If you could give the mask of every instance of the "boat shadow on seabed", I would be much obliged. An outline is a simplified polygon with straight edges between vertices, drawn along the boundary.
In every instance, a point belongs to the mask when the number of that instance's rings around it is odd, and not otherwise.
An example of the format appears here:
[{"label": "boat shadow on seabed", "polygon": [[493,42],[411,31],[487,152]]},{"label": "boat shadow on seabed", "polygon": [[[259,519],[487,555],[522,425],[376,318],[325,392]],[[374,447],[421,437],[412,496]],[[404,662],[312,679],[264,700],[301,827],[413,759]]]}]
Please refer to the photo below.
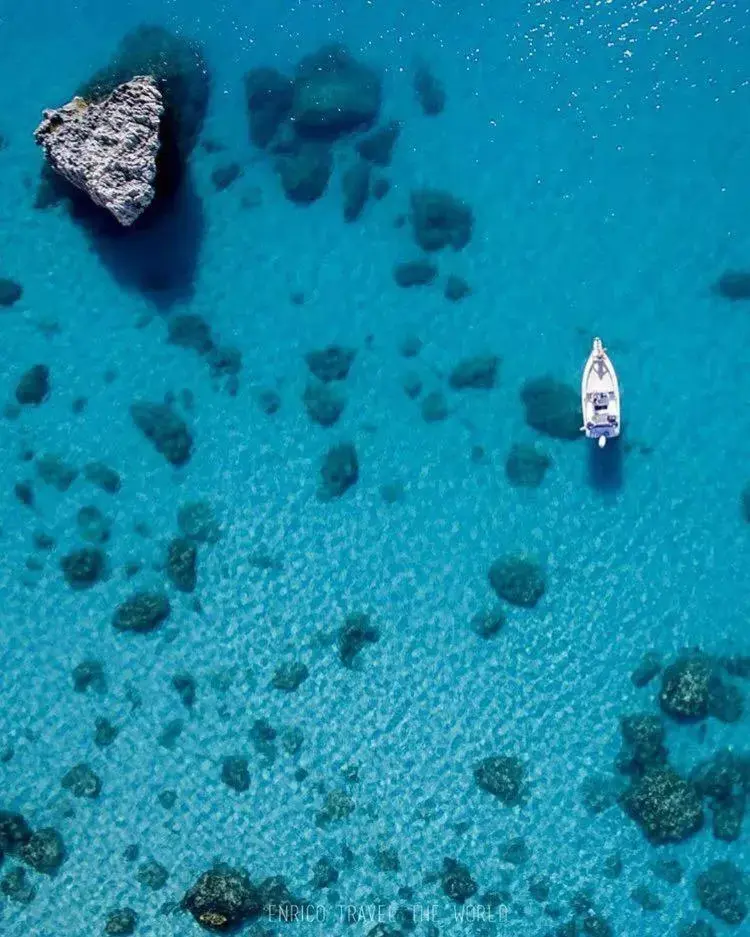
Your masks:
[{"label": "boat shadow on seabed", "polygon": [[620,490],[623,484],[623,459],[626,443],[622,433],[619,437],[609,440],[603,449],[594,444],[588,445],[588,481],[591,487],[603,493],[614,493]]}]

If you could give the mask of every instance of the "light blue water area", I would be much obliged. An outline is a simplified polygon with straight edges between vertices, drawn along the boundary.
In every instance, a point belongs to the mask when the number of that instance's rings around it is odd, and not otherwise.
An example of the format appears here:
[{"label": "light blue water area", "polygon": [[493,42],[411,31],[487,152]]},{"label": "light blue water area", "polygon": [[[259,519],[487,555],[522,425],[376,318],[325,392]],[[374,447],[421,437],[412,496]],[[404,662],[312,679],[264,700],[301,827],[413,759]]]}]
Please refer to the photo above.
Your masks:
[{"label": "light blue water area", "polygon": [[[111,909],[133,907],[139,935],[196,935],[194,918],[173,907],[214,860],[245,869],[254,883],[275,874],[319,909],[318,922],[249,921],[252,933],[368,934],[373,921],[341,922],[340,906],[413,908],[417,935],[556,934],[582,888],[615,935],[674,935],[701,916],[721,933],[749,933],[700,911],[695,876],[720,859],[750,874],[748,823],[732,843],[713,838],[708,801],[704,830],[679,845],[652,846],[617,804],[594,817],[583,804],[582,785],[593,776],[613,779],[623,714],[659,711],[660,677],[638,690],[629,677],[648,649],[669,664],[683,648],[700,648],[713,659],[750,653],[750,528],[741,511],[741,491],[749,481],[750,300],[731,302],[711,288],[726,270],[750,271],[750,7],[744,2],[414,2],[69,2],[2,3],[0,17],[0,276],[22,284],[22,299],[1,309],[0,533],[0,809],[21,812],[33,829],[55,827],[67,854],[55,876],[26,871],[34,900],[20,902],[11,876],[24,857],[6,855],[0,869],[0,932],[11,937],[81,937],[102,933]],[[208,114],[190,164],[190,210],[147,250],[150,273],[181,280],[168,304],[133,283],[127,236],[104,246],[64,207],[34,207],[43,154],[32,138],[44,107],[61,107],[112,55],[123,34],[145,22],[201,42],[212,82]],[[272,156],[250,144],[243,75],[263,65],[291,74],[300,58],[331,42],[342,43],[383,77],[381,121],[402,122],[383,200],[370,199],[357,222],[344,223],[340,177],[354,157],[351,137],[335,144],[335,170],[324,197],[303,208],[285,199]],[[625,435],[614,453],[543,435],[524,422],[523,382],[548,375],[577,389],[593,335],[603,336],[621,380]],[[423,257],[411,234],[410,194],[424,186],[446,190],[472,207],[474,232],[467,247],[430,254],[440,273],[430,285],[405,289],[395,284],[393,266]],[[529,554],[543,569],[546,593],[532,610],[503,603],[506,625],[489,640],[474,634],[471,616],[496,604],[487,570],[505,554]],[[310,377],[304,355],[333,343],[355,348],[343,415],[331,429],[312,423],[301,400]],[[198,549],[198,588],[182,593],[167,579],[164,563],[181,504],[209,501],[221,535]],[[746,748],[749,715],[735,721],[664,722],[670,761],[683,775],[723,747]],[[169,395],[194,437],[193,455],[179,470],[171,467],[134,425],[129,406]],[[78,511],[90,505],[110,521],[106,574],[89,590],[70,589],[60,561],[83,544]],[[205,359],[166,340],[169,318],[201,316],[221,343],[242,352],[237,383],[212,377]],[[527,797],[508,807],[476,786],[472,766],[490,755],[518,755],[525,765]],[[111,625],[114,608],[138,590],[165,590],[172,614],[150,635],[120,633]],[[341,499],[319,500],[320,462],[331,444],[356,445],[360,479]],[[518,488],[506,478],[506,457],[515,443],[536,444],[552,461],[539,488]],[[458,360],[481,353],[501,357],[494,389],[455,391],[447,378]],[[347,615],[366,612],[379,635],[345,668],[335,642]],[[440,885],[444,857],[463,862],[478,886],[464,921]],[[412,88],[417,62],[426,62],[447,93],[444,113],[426,117]],[[409,372],[447,400],[447,419],[428,423],[402,386]],[[48,365],[52,392],[40,406],[15,406],[18,379],[35,364]],[[60,781],[78,763],[87,763],[103,784],[97,799],[76,798]],[[65,492],[39,479],[38,458],[51,452],[79,471]],[[74,692],[73,669],[87,658],[103,663],[107,689]],[[249,788],[238,794],[221,781],[222,760],[231,754],[248,758]],[[118,470],[122,488],[110,495],[87,481],[82,469],[96,459]],[[270,685],[279,664],[304,662],[310,676],[291,694]],[[345,791],[355,806],[349,816],[322,825],[315,820],[331,791]],[[155,892],[137,881],[138,867],[149,858],[162,863],[170,878]],[[653,859],[679,858],[684,880],[670,886],[648,871]],[[169,681],[182,672],[196,679],[196,703],[187,710]],[[328,890],[314,887],[314,865],[325,856],[340,873]],[[472,293],[456,304],[442,295],[449,274],[466,278]],[[644,884],[662,900],[660,910],[643,911],[631,894]],[[258,719],[276,729],[272,759],[258,749]],[[242,175],[218,192],[211,173],[235,161]],[[94,743],[97,717],[120,728],[111,746]],[[530,857],[515,867],[503,848],[523,836]],[[381,869],[374,857],[386,846],[398,850],[399,870]],[[271,388],[280,396],[278,413],[265,414],[258,395]],[[170,749],[158,737],[177,718],[184,730]],[[35,503],[22,504],[13,487],[31,481]],[[476,922],[493,891],[503,910]],[[414,359],[399,350],[410,334],[423,342]],[[403,499],[388,504],[381,487],[401,483]],[[533,898],[529,883],[548,878],[548,898]],[[608,878],[604,862],[617,853],[623,873]],[[290,729],[303,733],[299,752],[287,751]],[[171,808],[157,800],[166,789],[177,795]],[[723,675],[746,695],[748,682]]]}]

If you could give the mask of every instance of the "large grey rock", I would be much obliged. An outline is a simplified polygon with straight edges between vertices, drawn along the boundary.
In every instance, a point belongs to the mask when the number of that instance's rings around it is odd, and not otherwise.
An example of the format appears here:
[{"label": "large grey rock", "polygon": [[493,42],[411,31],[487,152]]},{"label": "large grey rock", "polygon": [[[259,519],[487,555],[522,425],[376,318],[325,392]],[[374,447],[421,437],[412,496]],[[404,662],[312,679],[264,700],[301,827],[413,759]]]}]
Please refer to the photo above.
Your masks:
[{"label": "large grey rock", "polygon": [[94,203],[106,209],[124,226],[132,225],[151,203],[154,197],[160,122],[164,109],[162,96],[155,80],[149,76],[137,76],[115,88],[107,97],[96,103],[87,103],[82,97],[76,97],[63,107],[44,111],[43,120],[35,132],[35,140],[43,149],[50,166],[77,188],[87,193]]}]

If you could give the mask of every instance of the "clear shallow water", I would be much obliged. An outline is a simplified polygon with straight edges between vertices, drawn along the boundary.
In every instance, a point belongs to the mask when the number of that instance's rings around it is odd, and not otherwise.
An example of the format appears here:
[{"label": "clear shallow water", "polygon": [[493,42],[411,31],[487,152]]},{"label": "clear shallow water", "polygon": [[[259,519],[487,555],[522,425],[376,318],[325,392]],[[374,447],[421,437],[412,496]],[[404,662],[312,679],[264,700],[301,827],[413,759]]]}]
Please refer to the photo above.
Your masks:
[{"label": "clear shallow water", "polygon": [[[750,331],[750,308],[712,296],[710,285],[725,269],[749,267],[748,7],[738,4],[538,4],[498,13],[479,3],[400,6],[379,2],[348,5],[131,4],[0,8],[0,131],[9,144],[0,153],[0,273],[23,284],[23,300],[3,313],[3,394],[10,400],[21,373],[39,361],[51,368],[53,393],[42,406],[0,423],[2,564],[0,726],[15,755],[0,767],[4,806],[63,833],[68,857],[54,879],[29,873],[38,895],[28,906],[0,898],[0,924],[7,935],[99,934],[109,909],[129,904],[139,912],[138,934],[196,934],[190,916],[160,914],[216,859],[246,867],[253,879],[282,873],[294,891],[330,907],[326,924],[294,924],[321,933],[352,933],[338,921],[336,905],[390,901],[436,907],[439,932],[545,934],[556,925],[528,895],[528,879],[551,876],[550,901],[567,911],[570,896],[587,883],[616,934],[670,935],[698,915],[691,882],[708,862],[727,857],[748,870],[748,833],[725,845],[705,831],[680,846],[655,850],[617,807],[592,819],[581,804],[580,785],[591,773],[612,771],[621,714],[655,706],[658,683],[637,691],[628,677],[647,647],[668,659],[686,645],[714,654],[747,653],[749,531],[738,510],[750,448],[742,421],[750,386],[743,364]],[[166,325],[148,296],[123,286],[65,211],[32,208],[41,158],[31,136],[43,107],[61,105],[90,73],[107,62],[123,33],[145,21],[203,40],[213,86],[204,135],[227,146],[218,156],[197,147],[191,164],[204,222],[191,296],[171,310],[199,314],[244,357],[236,397],[215,386],[199,357],[166,342]],[[305,54],[334,39],[384,72],[384,116],[404,121],[388,174],[393,189],[345,227],[337,178],[324,198],[304,210],[285,201],[270,161],[249,145],[242,79],[247,69],[268,63],[288,71]],[[518,392],[525,378],[550,373],[575,385],[594,332],[609,344],[620,374],[629,438],[654,450],[624,454],[618,484],[600,485],[586,445],[544,439],[525,426]],[[437,258],[441,273],[466,276],[474,292],[461,304],[446,303],[439,285],[406,291],[393,283],[392,265],[418,256],[408,228],[393,224],[422,184],[446,188],[472,205],[477,220],[469,247]],[[170,623],[152,636],[118,635],[110,625],[113,609],[135,589],[164,584],[159,568],[181,503],[208,498],[223,526],[220,542],[201,549],[196,595],[171,592]],[[475,637],[467,622],[493,601],[486,572],[497,555],[530,550],[544,561],[548,592],[534,611],[509,608],[506,628],[490,642]],[[404,372],[415,369],[433,391],[459,358],[487,350],[502,356],[499,385],[489,393],[449,394],[450,418],[428,425],[400,387]],[[343,417],[331,431],[312,425],[302,406],[306,352],[333,341],[357,347]],[[190,388],[195,451],[187,467],[175,473],[134,428],[128,406]],[[36,482],[37,514],[17,502],[12,487],[34,471],[18,457],[24,448],[58,453],[78,467],[99,458],[120,471],[123,489],[111,498],[78,479],[65,494]],[[75,513],[93,503],[112,520],[108,579],[85,593],[68,589],[59,558],[79,544]],[[446,855],[467,864],[482,894],[511,884],[510,922],[467,924],[430,878]],[[470,768],[480,758],[509,750],[527,762],[530,796],[525,807],[507,809],[476,789]],[[734,725],[666,726],[671,761],[685,770],[721,746],[747,744],[747,715]],[[315,496],[321,457],[333,440],[357,443],[360,481],[343,499],[323,504]],[[555,461],[540,489],[510,487],[503,464],[512,443],[536,439]],[[381,635],[352,671],[342,667],[331,640],[346,614],[368,610]],[[414,57],[426,59],[448,92],[444,114],[423,117],[411,91]],[[249,741],[254,721],[303,732],[303,749],[266,763]],[[139,884],[122,851],[135,842],[169,870],[169,882],[155,893]],[[103,779],[98,800],[78,801],[60,787],[62,774],[83,760]],[[107,695],[73,693],[71,670],[87,656],[104,662]],[[267,687],[277,665],[290,657],[305,661],[311,676],[289,697]],[[347,789],[357,805],[349,819],[320,829],[314,817],[333,788]],[[237,795],[220,782],[221,760],[234,752],[250,758],[250,789]],[[681,886],[667,887],[645,871],[656,853],[679,857],[687,872]],[[339,869],[338,901],[309,888],[313,865],[324,855]],[[52,534],[58,545],[33,575],[25,567],[36,529]],[[168,681],[184,670],[197,679],[197,702],[187,714]],[[513,836],[525,836],[531,859],[516,872],[500,858],[503,844]],[[223,193],[210,184],[214,167],[240,161],[244,175]],[[644,914],[629,895],[645,881],[662,897],[663,910]],[[258,388],[278,385],[283,406],[271,419],[255,403]],[[378,872],[371,856],[384,844],[398,848],[400,872]],[[98,715],[121,727],[115,743],[102,750],[92,740]],[[183,717],[184,731],[171,752],[155,741],[165,723]],[[415,362],[398,355],[398,344],[411,331],[426,343]],[[388,507],[378,489],[394,479],[405,484],[405,501]],[[282,559],[281,572],[260,572],[248,560],[260,551]],[[615,850],[623,857],[622,878],[603,878],[601,864]],[[122,571],[131,559],[145,566],[131,582]],[[171,811],[156,799],[167,788],[178,794]],[[248,210],[241,199],[260,190],[261,205]],[[70,410],[79,395],[89,400],[82,415]],[[358,763],[357,784],[340,772]],[[728,427],[724,401],[738,406]]]}]

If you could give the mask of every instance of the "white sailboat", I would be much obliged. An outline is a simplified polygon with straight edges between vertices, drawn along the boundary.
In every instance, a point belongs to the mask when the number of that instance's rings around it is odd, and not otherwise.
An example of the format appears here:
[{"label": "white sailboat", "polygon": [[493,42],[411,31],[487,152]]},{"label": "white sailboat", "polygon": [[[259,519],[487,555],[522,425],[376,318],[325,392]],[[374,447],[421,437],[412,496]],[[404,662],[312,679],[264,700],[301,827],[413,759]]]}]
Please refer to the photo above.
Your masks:
[{"label": "white sailboat", "polygon": [[608,439],[619,436],[621,427],[621,413],[619,383],[613,366],[600,339],[594,338],[592,350],[584,368],[581,391],[583,420],[582,430],[588,438],[598,440],[599,447],[604,447]]}]

